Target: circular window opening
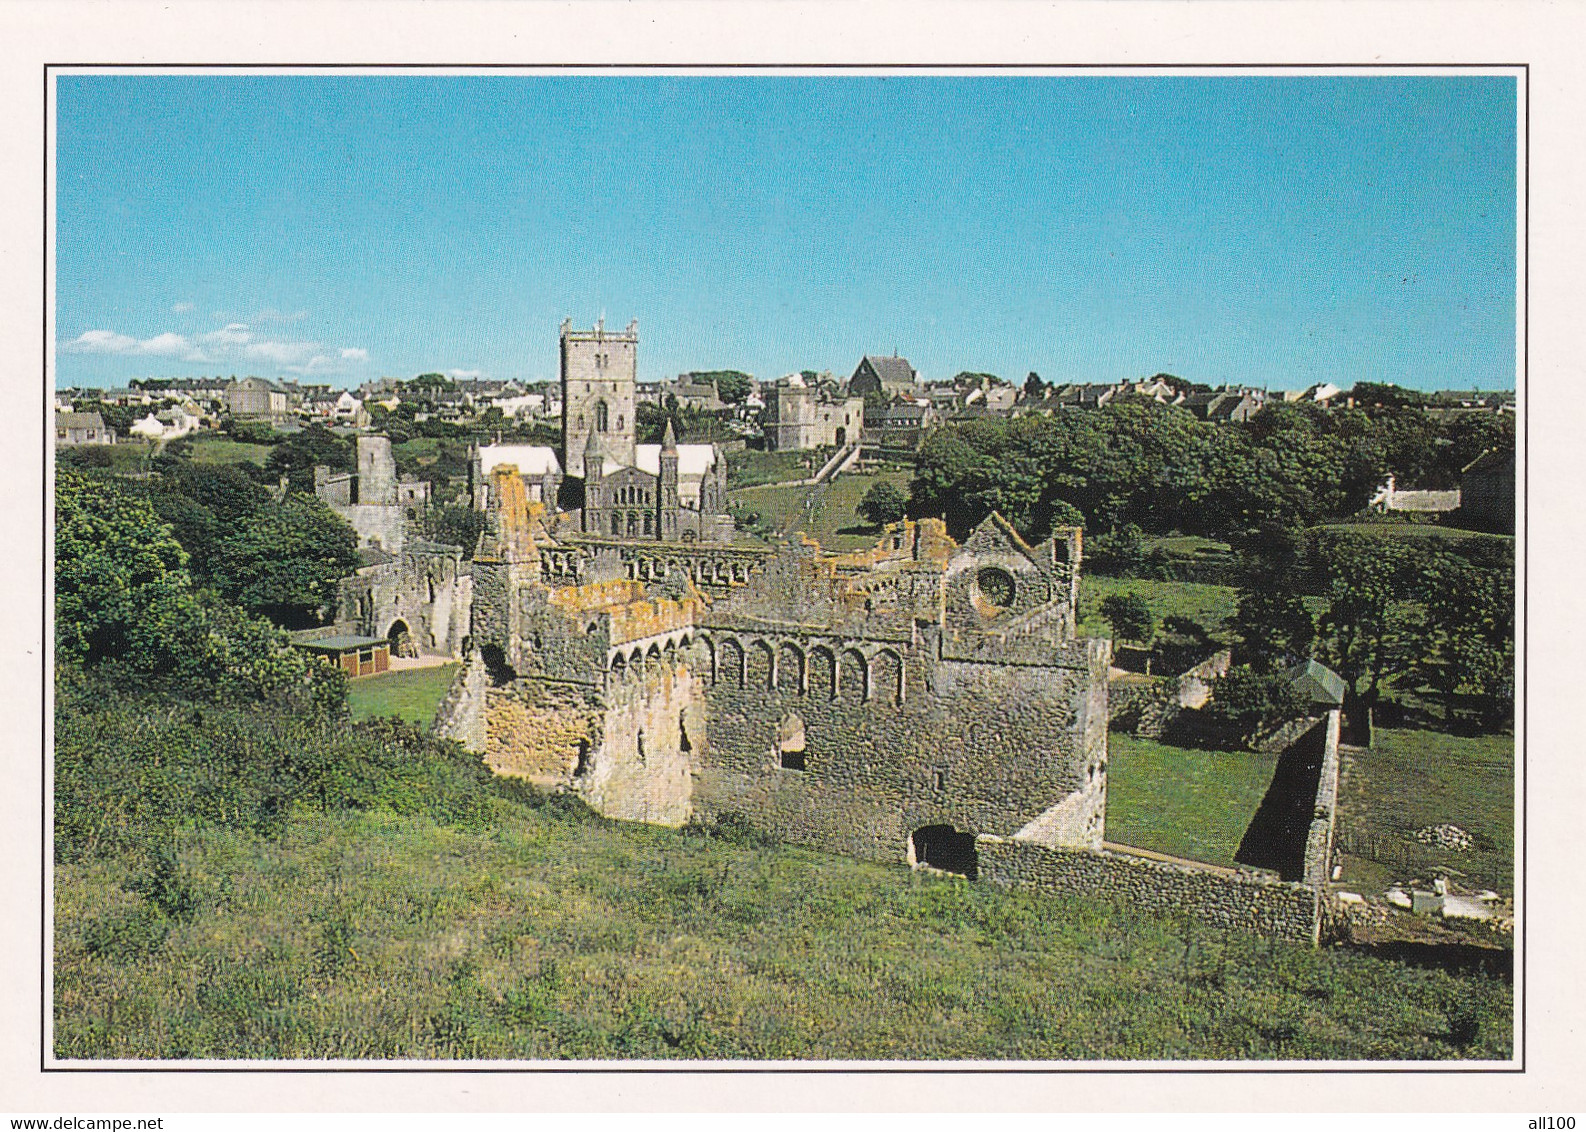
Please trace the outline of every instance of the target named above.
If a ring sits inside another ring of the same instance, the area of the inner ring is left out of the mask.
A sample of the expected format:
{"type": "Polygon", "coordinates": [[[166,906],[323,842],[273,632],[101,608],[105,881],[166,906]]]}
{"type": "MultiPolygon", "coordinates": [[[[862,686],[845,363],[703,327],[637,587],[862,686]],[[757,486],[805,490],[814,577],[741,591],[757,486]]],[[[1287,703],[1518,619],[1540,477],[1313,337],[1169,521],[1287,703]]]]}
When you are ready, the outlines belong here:
{"type": "Polygon", "coordinates": [[[977,586],[983,598],[990,604],[999,608],[1008,608],[1013,604],[1015,591],[1013,578],[1004,570],[994,567],[987,567],[980,570],[977,576],[977,586]]]}

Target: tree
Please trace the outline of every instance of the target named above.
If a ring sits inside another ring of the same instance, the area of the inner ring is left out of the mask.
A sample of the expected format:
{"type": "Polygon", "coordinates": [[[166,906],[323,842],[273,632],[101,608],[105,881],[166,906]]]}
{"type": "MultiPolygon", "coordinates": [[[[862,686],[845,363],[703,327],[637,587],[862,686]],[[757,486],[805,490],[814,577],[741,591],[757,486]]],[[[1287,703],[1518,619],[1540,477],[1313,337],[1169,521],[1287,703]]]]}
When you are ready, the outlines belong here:
{"type": "Polygon", "coordinates": [[[168,646],[150,635],[149,610],[172,607],[191,590],[186,553],[146,500],[134,496],[113,481],[91,479],[66,467],[56,469],[55,559],[55,632],[57,657],[70,662],[89,664],[131,655],[142,668],[158,668],[167,658],[168,646]]]}
{"type": "Polygon", "coordinates": [[[1266,584],[1241,589],[1232,628],[1241,646],[1241,657],[1260,666],[1274,664],[1289,656],[1300,657],[1308,656],[1316,637],[1315,617],[1306,607],[1300,595],[1287,588],[1292,580],[1280,574],[1268,577],[1266,584]]]}
{"type": "Polygon", "coordinates": [[[908,501],[900,489],[890,481],[880,480],[868,489],[855,509],[858,515],[874,526],[881,527],[904,519],[908,501]]]}
{"type": "Polygon", "coordinates": [[[432,507],[427,510],[424,517],[425,537],[431,541],[463,547],[464,558],[471,558],[479,537],[488,522],[485,514],[466,504],[432,507]]]}
{"type": "Polygon", "coordinates": [[[714,382],[720,400],[728,404],[740,404],[747,398],[752,386],[752,379],[750,375],[736,370],[694,371],[686,375],[693,382],[714,382]]]}
{"type": "Polygon", "coordinates": [[[311,494],[314,490],[314,467],[325,466],[334,470],[352,470],[356,464],[353,446],[320,423],[308,426],[277,444],[271,452],[264,466],[264,476],[273,483],[283,475],[288,477],[290,491],[311,494]]]}
{"type": "Polygon", "coordinates": [[[1136,592],[1105,597],[1100,606],[1101,615],[1112,625],[1115,636],[1142,644],[1149,640],[1155,629],[1156,619],[1148,604],[1136,592]]]}
{"type": "Polygon", "coordinates": [[[1377,700],[1384,678],[1406,666],[1414,651],[1411,637],[1418,614],[1407,604],[1414,590],[1414,558],[1426,549],[1409,546],[1405,540],[1346,533],[1321,535],[1313,554],[1323,578],[1327,608],[1318,625],[1327,658],[1352,692],[1369,704],[1377,700]]]}
{"type": "Polygon", "coordinates": [[[1030,371],[1023,385],[1023,396],[1025,400],[1030,401],[1041,400],[1046,395],[1047,383],[1034,371],[1030,371]]]}
{"type": "Polygon", "coordinates": [[[1306,714],[1308,706],[1303,697],[1281,672],[1259,670],[1246,665],[1232,669],[1215,683],[1211,701],[1202,709],[1203,716],[1212,723],[1231,730],[1247,744],[1260,734],[1306,714]]]}
{"type": "Polygon", "coordinates": [[[244,608],[288,627],[306,627],[318,622],[320,610],[333,605],[339,582],[358,568],[357,540],[352,528],[316,497],[293,494],[278,503],[271,502],[218,541],[212,574],[221,593],[244,608]]]}
{"type": "Polygon", "coordinates": [[[115,663],[198,695],[232,699],[269,699],[314,711],[336,711],[345,700],[345,684],[335,670],[293,648],[283,632],[212,594],[193,590],[185,553],[149,503],[115,481],[90,479],[65,468],[56,477],[56,656],[61,665],[89,667],[115,663]]]}

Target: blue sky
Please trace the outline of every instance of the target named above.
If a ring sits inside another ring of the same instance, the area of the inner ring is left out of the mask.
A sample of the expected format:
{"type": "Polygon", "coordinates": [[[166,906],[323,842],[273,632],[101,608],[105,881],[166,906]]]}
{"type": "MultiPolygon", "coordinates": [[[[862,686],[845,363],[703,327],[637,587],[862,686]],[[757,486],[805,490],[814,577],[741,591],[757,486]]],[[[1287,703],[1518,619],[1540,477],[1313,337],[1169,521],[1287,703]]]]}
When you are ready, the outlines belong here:
{"type": "Polygon", "coordinates": [[[254,374],[346,384],[431,371],[535,380],[556,377],[558,323],[640,323],[640,379],[727,366],[770,378],[804,367],[849,374],[863,354],[901,352],[929,379],[968,370],[1091,382],[1167,371],[1198,381],[1291,387],[1372,379],[1422,388],[1512,388],[1515,368],[1516,80],[1512,77],[397,76],[87,76],[57,78],[56,384],[119,384],[132,377],[254,374]]]}

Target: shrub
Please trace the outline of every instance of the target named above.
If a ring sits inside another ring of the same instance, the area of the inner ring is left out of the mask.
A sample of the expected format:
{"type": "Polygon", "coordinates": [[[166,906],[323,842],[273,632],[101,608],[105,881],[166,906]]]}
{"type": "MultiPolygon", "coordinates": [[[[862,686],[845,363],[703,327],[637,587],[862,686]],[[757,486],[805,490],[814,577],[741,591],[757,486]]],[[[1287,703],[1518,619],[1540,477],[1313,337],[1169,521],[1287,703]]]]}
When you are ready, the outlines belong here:
{"type": "Polygon", "coordinates": [[[1115,634],[1120,638],[1144,643],[1149,640],[1155,629],[1155,617],[1146,601],[1135,592],[1106,597],[1101,603],[1100,612],[1112,626],[1115,634]]]}

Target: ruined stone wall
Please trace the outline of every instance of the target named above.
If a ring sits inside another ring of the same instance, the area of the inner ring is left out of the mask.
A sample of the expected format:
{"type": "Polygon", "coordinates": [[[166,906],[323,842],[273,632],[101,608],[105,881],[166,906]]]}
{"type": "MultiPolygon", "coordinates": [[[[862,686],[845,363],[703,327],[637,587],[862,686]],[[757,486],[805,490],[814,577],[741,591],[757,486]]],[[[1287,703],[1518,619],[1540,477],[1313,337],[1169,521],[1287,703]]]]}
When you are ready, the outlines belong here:
{"type": "Polygon", "coordinates": [[[394,561],[361,569],[354,577],[343,581],[339,594],[339,618],[353,624],[361,634],[386,638],[399,621],[407,627],[411,640],[421,654],[461,658],[469,631],[474,580],[468,565],[462,561],[459,548],[415,541],[394,561]]]}
{"type": "Polygon", "coordinates": [[[1303,882],[1321,892],[1329,882],[1333,841],[1335,829],[1339,773],[1339,742],[1341,721],[1340,710],[1329,711],[1324,723],[1323,758],[1315,798],[1312,821],[1308,834],[1304,855],[1303,882]]]}
{"type": "MultiPolygon", "coordinates": [[[[785,839],[830,851],[884,861],[906,860],[910,835],[924,825],[949,824],[962,831],[1011,834],[1105,775],[1105,649],[1071,648],[1063,658],[1069,667],[939,661],[932,654],[933,637],[920,642],[840,639],[794,634],[773,636],[715,631],[702,642],[710,657],[705,694],[711,729],[709,746],[696,755],[695,811],[708,818],[734,812],[785,839]],[[784,767],[783,748],[790,723],[801,728],[803,770],[784,767]]],[[[1062,835],[1099,844],[1103,788],[1087,792],[1092,801],[1063,827],[1062,835]]]]}
{"type": "Polygon", "coordinates": [[[532,678],[485,686],[486,740],[484,750],[486,761],[496,773],[524,778],[545,789],[571,785],[582,755],[586,758],[601,742],[603,707],[597,689],[587,685],[563,683],[532,678]]]}
{"type": "Polygon", "coordinates": [[[1203,870],[1161,861],[1106,852],[1086,852],[1043,846],[1026,841],[982,835],[976,841],[978,875],[1001,888],[1023,888],[1113,901],[1157,915],[1181,915],[1215,928],[1226,928],[1314,944],[1318,939],[1319,905],[1316,891],[1305,886],[1207,868],[1203,870]]]}
{"type": "Polygon", "coordinates": [[[476,650],[471,653],[454,677],[452,684],[437,711],[430,733],[439,738],[456,740],[472,751],[483,753],[487,744],[485,695],[486,675],[483,663],[476,650]]]}

